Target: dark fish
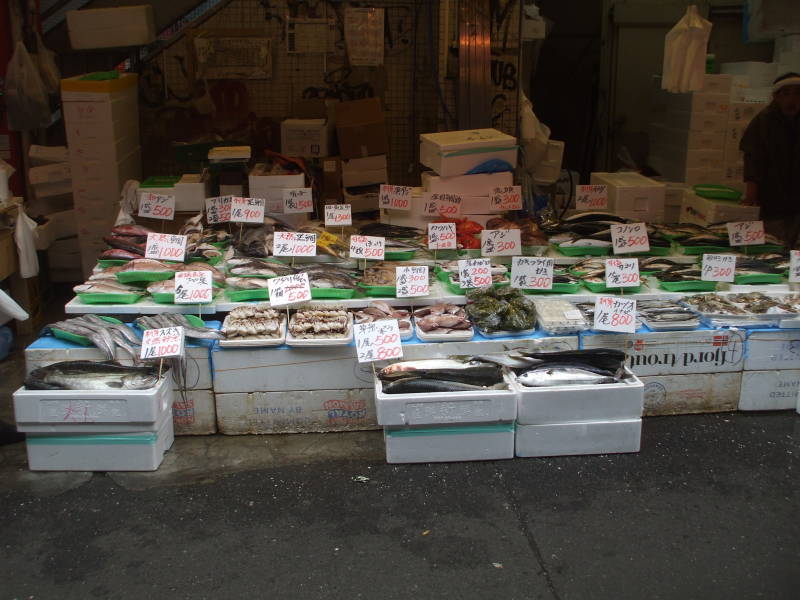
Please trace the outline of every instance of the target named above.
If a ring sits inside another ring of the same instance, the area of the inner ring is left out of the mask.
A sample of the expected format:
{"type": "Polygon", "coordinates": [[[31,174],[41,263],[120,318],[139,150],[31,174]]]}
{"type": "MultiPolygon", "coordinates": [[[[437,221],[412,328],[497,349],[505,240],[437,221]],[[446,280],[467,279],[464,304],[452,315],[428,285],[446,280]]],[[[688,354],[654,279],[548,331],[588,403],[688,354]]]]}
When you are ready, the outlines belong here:
{"type": "Polygon", "coordinates": [[[489,363],[480,363],[480,364],[461,369],[418,369],[410,371],[381,372],[379,377],[386,381],[394,381],[412,377],[473,384],[474,385],[492,385],[503,381],[502,370],[498,365],[489,363]]]}
{"type": "Polygon", "coordinates": [[[521,351],[520,353],[529,357],[551,362],[565,363],[584,364],[592,365],[598,368],[615,371],[623,366],[625,359],[625,353],[617,349],[599,349],[571,350],[552,352],[539,352],[521,351]]]}
{"type": "Polygon", "coordinates": [[[383,386],[383,392],[389,394],[414,393],[460,392],[461,391],[485,391],[488,387],[459,382],[430,379],[418,377],[409,377],[388,383],[383,386]]]}
{"type": "Polygon", "coordinates": [[[153,232],[153,231],[145,227],[133,224],[117,225],[111,229],[112,235],[131,237],[142,237],[146,238],[148,234],[153,232]]]}
{"type": "Polygon", "coordinates": [[[112,248],[101,253],[98,258],[103,259],[130,260],[138,259],[143,257],[143,253],[135,253],[130,251],[117,248],[112,248]]]}
{"type": "Polygon", "coordinates": [[[136,241],[141,238],[111,235],[113,236],[104,236],[103,238],[104,242],[113,248],[124,250],[143,256],[145,252],[145,244],[142,242],[136,241]]]}
{"type": "Polygon", "coordinates": [[[611,221],[617,223],[625,223],[628,219],[613,214],[602,212],[585,212],[581,213],[577,213],[561,220],[564,224],[594,221],[611,221]]]}
{"type": "Polygon", "coordinates": [[[25,379],[25,385],[28,389],[51,390],[67,389],[72,390],[139,390],[153,388],[158,382],[158,366],[125,366],[113,361],[64,361],[33,370],[25,379]]]}

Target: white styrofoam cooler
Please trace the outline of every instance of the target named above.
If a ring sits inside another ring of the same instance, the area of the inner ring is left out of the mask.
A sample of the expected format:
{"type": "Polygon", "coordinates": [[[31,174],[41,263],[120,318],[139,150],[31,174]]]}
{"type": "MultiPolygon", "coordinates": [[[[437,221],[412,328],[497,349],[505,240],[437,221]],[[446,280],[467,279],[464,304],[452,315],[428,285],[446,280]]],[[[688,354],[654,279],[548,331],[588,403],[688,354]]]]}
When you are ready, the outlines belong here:
{"type": "Polygon", "coordinates": [[[155,471],[163,460],[165,452],[171,447],[174,441],[174,435],[171,415],[168,411],[160,421],[157,431],[126,433],[63,434],[29,433],[26,440],[29,468],[34,471],[155,471]]]}
{"type": "Polygon", "coordinates": [[[644,416],[704,413],[715,412],[735,411],[737,407],[743,372],[723,372],[661,376],[645,376],[640,378],[644,386],[644,416]]]}
{"type": "Polygon", "coordinates": [[[16,424],[19,431],[33,433],[152,432],[157,430],[165,414],[171,414],[173,394],[169,378],[163,377],[156,387],[145,390],[28,390],[22,387],[13,394],[16,424]]]}
{"type": "Polygon", "coordinates": [[[627,377],[623,382],[597,385],[571,385],[540,387],[529,387],[522,385],[514,376],[512,384],[518,395],[517,423],[527,425],[573,422],[602,421],[637,419],[641,417],[643,408],[644,384],[626,368],[627,377]]]}
{"type": "Polygon", "coordinates": [[[800,329],[777,329],[775,330],[757,330],[749,331],[747,335],[745,359],[743,367],[745,371],[757,370],[796,369],[800,368],[800,329]]]}
{"type": "Polygon", "coordinates": [[[172,410],[175,435],[207,435],[217,433],[217,426],[215,396],[212,390],[189,390],[184,393],[177,391],[173,392],[173,399],[172,410]]]}
{"type": "Polygon", "coordinates": [[[387,463],[419,463],[509,459],[514,457],[514,423],[493,423],[487,424],[453,425],[436,427],[384,428],[384,437],[387,463]]]}
{"type": "Polygon", "coordinates": [[[800,400],[800,370],[771,370],[767,371],[746,371],[742,373],[740,393],[738,408],[744,411],[786,410],[795,408],[800,400]]]}
{"type": "Polygon", "coordinates": [[[516,456],[521,457],[537,457],[638,452],[640,448],[641,434],[641,418],[627,420],[557,423],[530,425],[516,424],[516,456]]]}
{"type": "Polygon", "coordinates": [[[494,129],[479,129],[420,134],[420,162],[432,169],[439,175],[445,177],[464,175],[474,168],[489,160],[495,159],[505,161],[515,168],[517,159],[517,139],[494,129]]]}

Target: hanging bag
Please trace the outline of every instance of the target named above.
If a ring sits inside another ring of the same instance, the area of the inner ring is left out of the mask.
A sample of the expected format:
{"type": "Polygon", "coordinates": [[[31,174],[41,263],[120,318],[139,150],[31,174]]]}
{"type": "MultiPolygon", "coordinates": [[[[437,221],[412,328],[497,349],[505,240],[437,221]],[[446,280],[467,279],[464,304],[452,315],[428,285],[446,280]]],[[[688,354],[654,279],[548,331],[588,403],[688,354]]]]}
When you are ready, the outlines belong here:
{"type": "Polygon", "coordinates": [[[6,104],[9,129],[16,131],[26,131],[48,126],[51,117],[46,90],[36,65],[22,42],[18,42],[13,55],[8,65],[6,76],[6,104]]]}

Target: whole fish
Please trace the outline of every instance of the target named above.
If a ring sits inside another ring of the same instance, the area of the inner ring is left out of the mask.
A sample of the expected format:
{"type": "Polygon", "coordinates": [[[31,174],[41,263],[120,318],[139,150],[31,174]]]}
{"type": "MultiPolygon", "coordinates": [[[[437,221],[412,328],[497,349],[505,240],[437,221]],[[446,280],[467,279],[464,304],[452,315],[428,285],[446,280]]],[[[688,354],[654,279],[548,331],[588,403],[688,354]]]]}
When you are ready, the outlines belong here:
{"type": "Polygon", "coordinates": [[[424,360],[401,361],[390,365],[382,369],[379,373],[379,377],[390,376],[395,373],[422,370],[451,369],[466,369],[472,364],[477,364],[474,362],[452,359],[422,359],[424,360]]]}
{"type": "Polygon", "coordinates": [[[33,370],[25,379],[26,389],[53,390],[63,389],[74,390],[142,390],[154,387],[158,382],[158,366],[125,366],[113,361],[64,361],[33,370]]]}
{"type": "Polygon", "coordinates": [[[586,368],[574,367],[549,367],[543,366],[525,372],[518,376],[518,382],[527,387],[542,387],[569,385],[614,383],[618,381],[614,376],[602,375],[586,368]]]}
{"type": "Polygon", "coordinates": [[[225,281],[226,286],[235,290],[243,290],[266,289],[268,288],[267,279],[264,279],[252,277],[227,277],[225,281]]]}
{"type": "Polygon", "coordinates": [[[95,272],[89,277],[88,281],[110,281],[117,282],[116,273],[120,271],[122,267],[118,266],[113,267],[109,267],[104,269],[100,269],[95,272]]]}
{"type": "Polygon", "coordinates": [[[75,293],[89,293],[112,294],[126,294],[133,293],[141,295],[146,293],[141,289],[110,281],[89,282],[72,287],[75,293]]]}
{"type": "MultiPolygon", "coordinates": [[[[488,388],[486,386],[474,385],[466,383],[416,377],[410,377],[386,383],[383,387],[383,392],[389,394],[414,393],[431,393],[450,392],[473,391],[484,391],[488,388]]],[[[502,389],[506,387],[503,385],[493,389],[502,389]]]]}
{"type": "Polygon", "coordinates": [[[229,264],[228,269],[228,273],[235,276],[254,276],[268,278],[288,275],[296,272],[290,266],[267,261],[251,260],[251,261],[231,267],[229,264]]]}
{"type": "Polygon", "coordinates": [[[140,258],[131,261],[122,267],[121,271],[125,272],[132,271],[163,272],[175,271],[175,267],[153,259],[140,258]]]}
{"type": "Polygon", "coordinates": [[[145,253],[145,243],[138,241],[140,238],[125,236],[119,236],[113,235],[103,237],[104,242],[113,248],[127,251],[142,257],[145,253]]]}
{"type": "Polygon", "coordinates": [[[85,323],[80,322],[76,319],[69,319],[67,320],[53,323],[48,326],[51,329],[55,329],[75,335],[82,336],[90,340],[94,346],[98,348],[108,359],[113,360],[115,357],[114,344],[112,339],[103,335],[94,329],[87,327],[85,323]]]}
{"type": "Polygon", "coordinates": [[[144,252],[136,253],[130,251],[117,248],[112,248],[101,253],[98,258],[101,259],[130,260],[142,258],[144,252]]]}
{"type": "Polygon", "coordinates": [[[175,283],[174,279],[151,282],[146,288],[148,293],[153,294],[159,293],[162,294],[175,294],[175,283]]]}
{"type": "Polygon", "coordinates": [[[558,245],[561,247],[611,247],[611,241],[601,240],[589,238],[581,238],[566,242],[563,242],[558,245]]]}
{"type": "Polygon", "coordinates": [[[616,223],[625,223],[627,220],[623,217],[609,213],[598,211],[586,212],[577,213],[562,219],[562,223],[576,223],[588,221],[610,221],[616,223]]]}
{"type": "Polygon", "coordinates": [[[119,236],[136,237],[142,237],[146,238],[149,233],[153,233],[153,231],[145,227],[133,224],[125,224],[123,225],[114,226],[111,230],[111,234],[119,236]]]}

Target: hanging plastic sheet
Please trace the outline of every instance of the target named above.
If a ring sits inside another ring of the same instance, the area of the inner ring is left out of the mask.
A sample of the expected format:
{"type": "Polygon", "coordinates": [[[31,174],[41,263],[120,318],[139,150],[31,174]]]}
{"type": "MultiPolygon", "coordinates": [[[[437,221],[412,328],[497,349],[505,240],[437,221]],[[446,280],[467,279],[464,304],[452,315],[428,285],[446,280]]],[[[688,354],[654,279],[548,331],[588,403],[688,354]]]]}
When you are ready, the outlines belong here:
{"type": "Polygon", "coordinates": [[[24,279],[35,277],[39,271],[39,265],[36,251],[37,223],[27,215],[20,206],[17,215],[14,234],[19,261],[20,271],[20,276],[24,279]]]}
{"type": "Polygon", "coordinates": [[[13,55],[9,62],[6,75],[5,96],[9,129],[16,131],[26,131],[48,126],[51,117],[46,87],[42,81],[39,70],[22,42],[18,42],[13,55]]]}
{"type": "Polygon", "coordinates": [[[666,34],[662,78],[662,88],[670,92],[677,93],[703,90],[704,80],[708,42],[712,26],[711,22],[703,18],[699,13],[695,5],[689,5],[682,19],[666,34]]]}

